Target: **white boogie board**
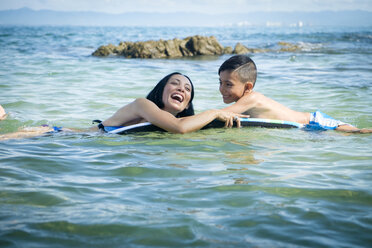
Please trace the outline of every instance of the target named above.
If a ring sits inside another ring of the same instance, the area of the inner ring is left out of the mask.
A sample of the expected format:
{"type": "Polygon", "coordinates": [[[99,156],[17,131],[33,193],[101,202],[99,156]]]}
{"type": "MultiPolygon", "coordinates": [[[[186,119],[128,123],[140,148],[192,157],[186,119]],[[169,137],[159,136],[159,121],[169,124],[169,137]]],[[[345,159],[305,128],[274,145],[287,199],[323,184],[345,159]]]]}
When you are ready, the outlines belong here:
{"type": "MultiPolygon", "coordinates": [[[[254,127],[277,128],[301,128],[305,125],[299,123],[287,121],[256,118],[240,118],[242,128],[243,127],[254,127]]],[[[120,134],[124,134],[140,132],[144,132],[161,131],[165,132],[166,131],[148,122],[144,122],[146,123],[141,123],[128,126],[116,129],[107,133],[120,134]]],[[[219,128],[224,127],[225,123],[221,121],[215,120],[201,129],[215,128],[219,128]]]]}

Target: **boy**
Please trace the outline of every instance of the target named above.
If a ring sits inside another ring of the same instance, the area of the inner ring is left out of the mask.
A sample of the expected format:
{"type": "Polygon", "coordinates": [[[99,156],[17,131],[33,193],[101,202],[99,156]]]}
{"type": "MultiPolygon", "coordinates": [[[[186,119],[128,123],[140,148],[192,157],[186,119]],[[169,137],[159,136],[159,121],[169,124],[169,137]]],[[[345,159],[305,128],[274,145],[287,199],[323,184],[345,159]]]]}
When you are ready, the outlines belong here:
{"type": "Polygon", "coordinates": [[[330,129],[348,132],[371,133],[372,129],[359,129],[351,125],[334,119],[319,111],[313,113],[301,112],[295,111],[267,97],[260,93],[253,91],[257,76],[257,71],[255,63],[247,55],[236,55],[225,61],[219,68],[220,85],[219,89],[225,103],[227,104],[235,102],[234,104],[223,109],[230,112],[241,113],[248,115],[252,118],[262,118],[289,121],[305,124],[307,128],[322,130],[330,129]]]}

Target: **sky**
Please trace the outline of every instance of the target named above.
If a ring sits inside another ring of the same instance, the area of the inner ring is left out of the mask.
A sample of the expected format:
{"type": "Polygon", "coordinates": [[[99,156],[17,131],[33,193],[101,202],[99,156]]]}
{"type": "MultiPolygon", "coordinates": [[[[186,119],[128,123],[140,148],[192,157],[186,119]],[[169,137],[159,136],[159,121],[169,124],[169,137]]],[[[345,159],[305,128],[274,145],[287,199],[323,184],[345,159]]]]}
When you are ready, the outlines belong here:
{"type": "Polygon", "coordinates": [[[26,7],[36,10],[46,9],[60,11],[89,11],[111,13],[117,14],[121,13],[130,12],[194,12],[215,14],[226,13],[238,13],[262,11],[318,11],[331,10],[335,11],[348,10],[359,10],[372,11],[372,0],[0,0],[0,10],[18,9],[26,7]]]}

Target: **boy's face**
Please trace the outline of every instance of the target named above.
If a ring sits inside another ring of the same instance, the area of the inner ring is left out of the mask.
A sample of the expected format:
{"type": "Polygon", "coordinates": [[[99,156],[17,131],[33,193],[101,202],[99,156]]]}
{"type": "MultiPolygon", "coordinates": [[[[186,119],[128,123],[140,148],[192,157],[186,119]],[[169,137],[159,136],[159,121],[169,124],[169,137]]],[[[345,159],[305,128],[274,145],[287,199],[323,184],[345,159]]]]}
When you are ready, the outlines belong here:
{"type": "Polygon", "coordinates": [[[234,71],[229,70],[225,70],[225,71],[220,72],[220,85],[219,89],[221,94],[223,98],[224,103],[228,104],[234,102],[238,101],[244,94],[246,89],[245,84],[240,81],[237,75],[234,71]]]}

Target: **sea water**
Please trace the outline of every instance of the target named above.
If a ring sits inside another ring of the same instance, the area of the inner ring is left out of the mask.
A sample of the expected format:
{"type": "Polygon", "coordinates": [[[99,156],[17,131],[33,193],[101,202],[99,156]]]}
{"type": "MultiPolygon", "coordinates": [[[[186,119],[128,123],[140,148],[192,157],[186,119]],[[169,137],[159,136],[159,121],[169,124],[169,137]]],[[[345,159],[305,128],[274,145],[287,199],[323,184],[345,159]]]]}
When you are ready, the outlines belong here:
{"type": "MultiPolygon", "coordinates": [[[[0,247],[276,247],[370,247],[372,242],[372,134],[345,134],[333,131],[311,132],[295,129],[242,128],[238,129],[210,129],[183,135],[164,133],[145,133],[120,136],[96,133],[61,133],[31,138],[0,141],[0,247]]],[[[259,67],[256,90],[298,111],[311,111],[320,110],[335,118],[360,127],[372,127],[372,33],[369,27],[277,27],[159,28],[137,27],[35,27],[0,26],[0,103],[8,113],[8,118],[0,123],[0,134],[14,132],[19,129],[47,124],[73,128],[91,127],[91,120],[108,118],[119,108],[139,97],[144,97],[161,78],[171,72],[178,71],[189,76],[195,85],[195,112],[225,106],[218,90],[218,66],[231,55],[172,59],[128,59],[120,57],[98,58],[90,55],[99,45],[117,44],[121,41],[137,41],[182,38],[192,35],[214,35],[223,46],[234,46],[238,41],[247,47],[271,49],[270,52],[249,54],[259,67]],[[301,50],[294,52],[278,52],[280,41],[301,45],[301,50]]]]}

